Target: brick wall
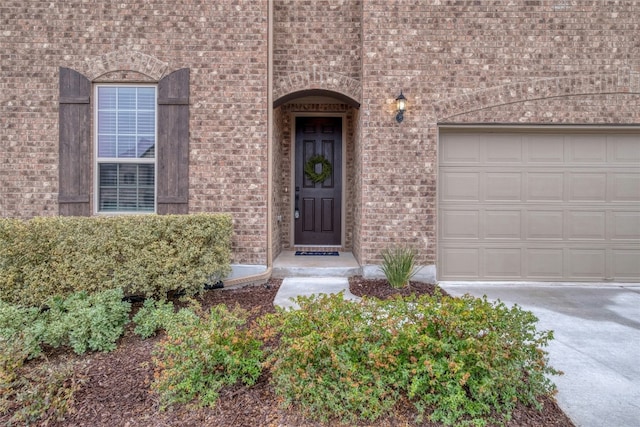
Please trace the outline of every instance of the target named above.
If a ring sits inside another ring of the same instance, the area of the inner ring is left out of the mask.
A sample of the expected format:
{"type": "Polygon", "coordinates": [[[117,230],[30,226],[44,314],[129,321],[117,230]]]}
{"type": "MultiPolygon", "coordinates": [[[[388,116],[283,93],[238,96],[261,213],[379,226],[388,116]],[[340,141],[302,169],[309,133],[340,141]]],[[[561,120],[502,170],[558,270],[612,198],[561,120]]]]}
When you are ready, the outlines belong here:
{"type": "Polygon", "coordinates": [[[361,34],[360,22],[362,15],[360,0],[318,0],[310,1],[288,0],[279,0],[274,2],[274,80],[279,80],[289,75],[306,74],[312,72],[334,74],[358,81],[361,81],[361,34]]]}
{"type": "Polygon", "coordinates": [[[267,131],[266,119],[267,43],[267,1],[236,1],[202,2],[194,0],[167,1],[163,0],[147,1],[137,0],[107,1],[58,0],[50,2],[31,0],[5,0],[0,3],[0,142],[0,217],[27,217],[57,214],[58,172],[58,66],[73,68],[91,78],[110,71],[100,81],[156,81],[162,75],[180,68],[191,68],[190,179],[189,212],[231,212],[234,217],[234,251],[237,262],[266,263],[267,131]]]}

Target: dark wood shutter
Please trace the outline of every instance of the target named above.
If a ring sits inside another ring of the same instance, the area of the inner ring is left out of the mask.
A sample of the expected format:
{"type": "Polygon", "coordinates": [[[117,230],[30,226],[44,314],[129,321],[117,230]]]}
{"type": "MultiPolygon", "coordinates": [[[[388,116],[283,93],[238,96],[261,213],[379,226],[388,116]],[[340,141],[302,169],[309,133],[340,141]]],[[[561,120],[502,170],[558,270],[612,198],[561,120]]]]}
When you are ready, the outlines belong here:
{"type": "Polygon", "coordinates": [[[168,75],[159,81],[158,88],[158,102],[157,181],[157,213],[162,214],[188,214],[189,164],[189,87],[190,73],[189,69],[180,69],[168,75]]]}
{"type": "Polygon", "coordinates": [[[58,199],[60,215],[69,216],[87,216],[91,215],[90,204],[91,179],[90,175],[91,165],[90,149],[91,145],[91,109],[90,105],[91,83],[86,77],[74,70],[61,67],[59,71],[59,194],[58,199]]]}

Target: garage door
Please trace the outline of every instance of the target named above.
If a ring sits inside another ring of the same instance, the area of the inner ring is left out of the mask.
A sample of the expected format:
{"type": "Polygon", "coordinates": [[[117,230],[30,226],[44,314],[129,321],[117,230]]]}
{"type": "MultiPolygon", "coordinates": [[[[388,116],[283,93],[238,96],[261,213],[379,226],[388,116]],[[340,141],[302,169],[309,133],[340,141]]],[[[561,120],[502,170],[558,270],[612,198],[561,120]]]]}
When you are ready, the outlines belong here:
{"type": "Polygon", "coordinates": [[[508,280],[640,282],[640,130],[619,130],[602,133],[592,131],[558,130],[553,132],[441,129],[439,141],[438,228],[438,279],[443,280],[508,280]]]}

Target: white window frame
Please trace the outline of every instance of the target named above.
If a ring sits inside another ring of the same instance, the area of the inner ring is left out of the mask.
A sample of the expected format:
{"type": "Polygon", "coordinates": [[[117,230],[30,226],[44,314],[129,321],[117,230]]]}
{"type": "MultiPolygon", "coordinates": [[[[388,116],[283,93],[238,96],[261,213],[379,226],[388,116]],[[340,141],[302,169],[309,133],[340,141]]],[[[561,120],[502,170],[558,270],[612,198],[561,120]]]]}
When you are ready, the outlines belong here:
{"type": "Polygon", "coordinates": [[[110,83],[108,84],[98,84],[94,85],[94,105],[93,109],[94,121],[93,125],[94,141],[93,147],[94,149],[93,161],[94,177],[94,213],[98,215],[142,215],[155,214],[157,210],[158,182],[158,165],[157,161],[158,141],[158,84],[136,84],[110,83]],[[147,157],[133,157],[129,158],[121,157],[99,157],[98,142],[98,92],[101,87],[119,88],[120,87],[151,87],[155,89],[154,94],[154,130],[155,134],[154,153],[153,158],[147,157]],[[100,211],[100,186],[99,165],[103,163],[130,164],[154,164],[154,202],[153,211],[124,210],[104,211],[100,211]]]}

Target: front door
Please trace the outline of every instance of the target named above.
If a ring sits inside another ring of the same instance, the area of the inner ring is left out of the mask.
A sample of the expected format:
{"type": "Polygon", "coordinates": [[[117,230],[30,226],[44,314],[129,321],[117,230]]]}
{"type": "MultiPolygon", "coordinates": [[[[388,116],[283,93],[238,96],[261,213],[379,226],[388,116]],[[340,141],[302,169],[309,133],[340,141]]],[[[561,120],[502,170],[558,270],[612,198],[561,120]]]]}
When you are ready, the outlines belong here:
{"type": "Polygon", "coordinates": [[[295,245],[341,245],[342,160],[342,119],[338,117],[297,117],[296,122],[295,174],[295,245]]]}

